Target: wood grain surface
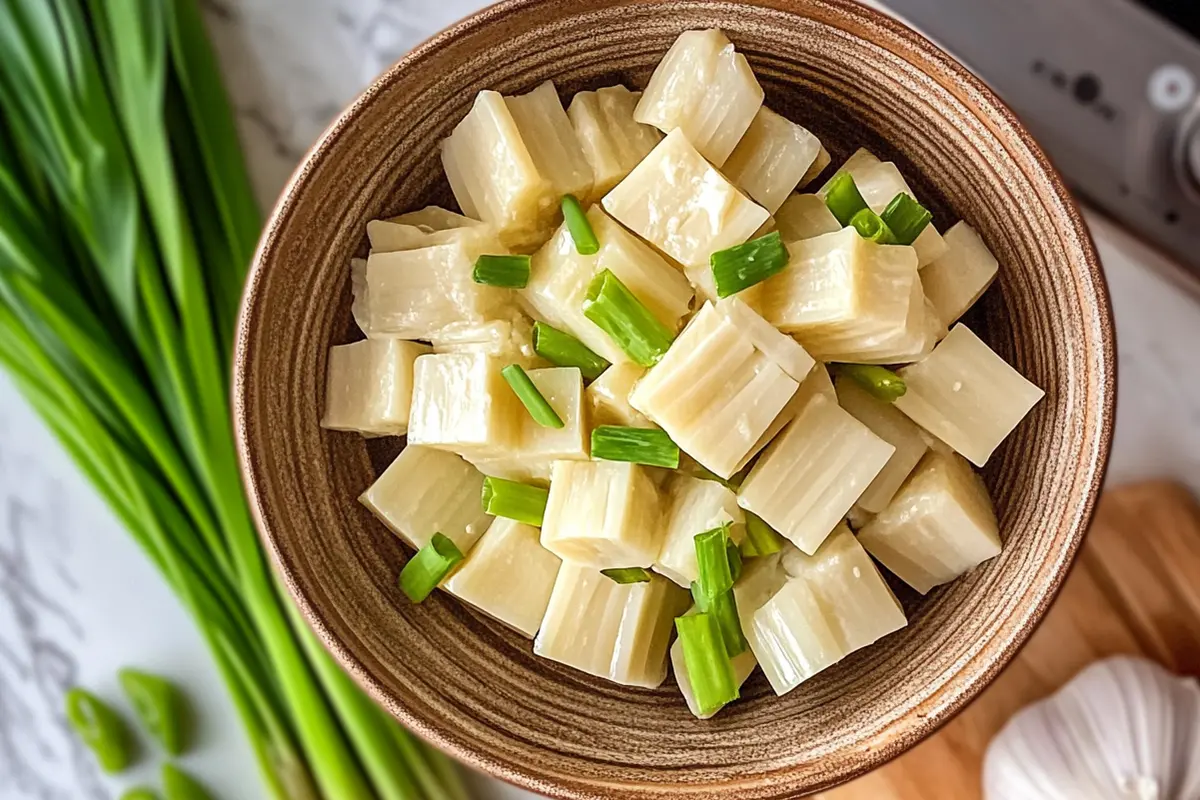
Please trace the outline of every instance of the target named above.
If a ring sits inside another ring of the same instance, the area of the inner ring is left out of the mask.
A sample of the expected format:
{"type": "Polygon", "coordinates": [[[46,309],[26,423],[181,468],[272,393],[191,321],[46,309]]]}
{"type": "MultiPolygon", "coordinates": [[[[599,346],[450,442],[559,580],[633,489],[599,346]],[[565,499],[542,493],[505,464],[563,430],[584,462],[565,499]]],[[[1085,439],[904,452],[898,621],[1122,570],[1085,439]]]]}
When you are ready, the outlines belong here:
{"type": "Polygon", "coordinates": [[[975,702],[930,739],[887,766],[838,789],[818,795],[823,800],[970,800],[981,797],[982,756],[990,739],[1018,709],[1053,692],[1095,659],[1118,654],[1142,654],[1182,674],[1200,675],[1200,507],[1184,488],[1172,483],[1146,483],[1106,491],[1082,551],[1060,595],[1046,619],[1015,660],[975,702]]]}

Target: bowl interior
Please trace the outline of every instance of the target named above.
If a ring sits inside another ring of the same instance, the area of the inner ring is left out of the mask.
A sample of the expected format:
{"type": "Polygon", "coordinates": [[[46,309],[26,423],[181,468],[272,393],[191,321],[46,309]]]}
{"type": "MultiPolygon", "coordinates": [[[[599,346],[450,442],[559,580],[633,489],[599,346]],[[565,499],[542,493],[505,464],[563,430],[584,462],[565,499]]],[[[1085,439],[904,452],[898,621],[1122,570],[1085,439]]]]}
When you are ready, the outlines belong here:
{"type": "Polygon", "coordinates": [[[761,0],[757,3],[614,0],[520,0],[491,9],[425,44],[382,78],[331,128],[298,173],[272,219],[251,278],[240,323],[234,400],[245,478],[258,523],[289,589],[325,644],[373,697],[422,735],[472,764],[539,791],[563,797],[784,797],[827,787],[880,763],[919,741],[983,687],[1028,636],[1058,587],[1090,516],[1108,452],[1114,392],[1110,314],[1102,278],[1076,210],[1036,147],[991,94],[929,43],[869,10],[841,0],[761,0]],[[942,228],[963,217],[979,230],[1002,264],[999,281],[967,323],[1048,395],[992,460],[985,473],[1000,516],[1005,553],[969,575],[922,598],[894,582],[910,620],[908,628],[854,655],[778,699],[759,674],[746,685],[742,700],[706,723],[692,719],[671,680],[656,691],[620,688],[534,656],[529,641],[440,593],[418,607],[407,603],[396,586],[405,550],[356,500],[402,444],[320,430],[327,347],[359,338],[350,316],[349,258],[366,253],[365,221],[450,199],[436,148],[482,88],[517,93],[552,77],[563,94],[618,82],[640,87],[678,32],[700,27],[722,27],[755,67],[770,106],[817,133],[839,162],[860,145],[897,162],[942,228]]]}

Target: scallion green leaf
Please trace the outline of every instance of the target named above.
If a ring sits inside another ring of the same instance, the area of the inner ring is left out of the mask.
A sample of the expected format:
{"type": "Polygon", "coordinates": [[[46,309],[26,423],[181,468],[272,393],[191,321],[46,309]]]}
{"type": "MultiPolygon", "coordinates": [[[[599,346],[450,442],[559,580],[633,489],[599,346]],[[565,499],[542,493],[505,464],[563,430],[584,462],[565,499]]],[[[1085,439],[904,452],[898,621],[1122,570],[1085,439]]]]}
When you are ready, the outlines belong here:
{"type": "Polygon", "coordinates": [[[698,534],[693,538],[698,568],[698,580],[700,587],[707,596],[713,597],[732,588],[734,581],[727,545],[730,525],[726,524],[698,534]]]}
{"type": "Polygon", "coordinates": [[[897,244],[911,245],[932,220],[932,214],[907,193],[901,193],[896,195],[881,214],[882,220],[892,232],[897,244]]]}
{"type": "Polygon", "coordinates": [[[629,584],[634,583],[649,582],[652,577],[651,571],[645,568],[639,567],[628,567],[624,568],[610,568],[600,570],[601,574],[619,584],[629,584]]]}
{"type": "Polygon", "coordinates": [[[744,511],[746,534],[741,546],[741,553],[743,557],[755,557],[769,555],[779,551],[783,545],[783,538],[760,517],[748,511],[744,511]]]}
{"type": "Polygon", "coordinates": [[[484,479],[482,491],[482,508],[488,514],[515,520],[536,527],[542,526],[544,514],[548,499],[548,490],[540,487],[495,477],[489,476],[484,479]]]}
{"type": "Polygon", "coordinates": [[[733,247],[713,253],[709,259],[718,296],[724,298],[740,292],[765,280],[782,271],[788,265],[789,255],[778,230],[733,247]]]}
{"type": "Polygon", "coordinates": [[[896,373],[882,366],[854,364],[841,364],[836,367],[837,372],[852,379],[878,399],[887,402],[892,402],[906,394],[906,385],[903,379],[896,373]]]}
{"type": "Polygon", "coordinates": [[[738,698],[739,692],[730,657],[726,651],[720,629],[714,617],[704,612],[677,618],[675,622],[689,679],[700,714],[712,714],[726,704],[738,698]]]}
{"type": "Polygon", "coordinates": [[[449,573],[465,557],[453,541],[439,532],[433,534],[429,542],[421,548],[417,552],[405,565],[400,574],[399,583],[401,589],[412,602],[419,603],[425,600],[449,573]]]}
{"type": "Polygon", "coordinates": [[[564,428],[564,423],[561,418],[541,393],[528,375],[520,365],[514,364],[506,367],[501,371],[503,377],[523,404],[534,420],[543,427],[556,428],[564,428]]]}
{"type": "Polygon", "coordinates": [[[843,227],[850,225],[855,214],[868,207],[859,190],[851,174],[847,172],[839,172],[831,181],[825,196],[825,202],[830,211],[843,227]]]}
{"type": "Polygon", "coordinates": [[[741,553],[739,547],[731,538],[727,538],[726,545],[727,553],[732,581],[736,583],[741,576],[743,565],[741,553]]]}
{"type": "Polygon", "coordinates": [[[524,288],[528,283],[530,275],[531,259],[530,255],[503,255],[483,254],[477,258],[473,269],[472,278],[474,283],[504,288],[524,288]]]}
{"type": "Polygon", "coordinates": [[[863,209],[856,213],[851,220],[851,224],[863,239],[881,244],[896,244],[896,238],[881,217],[869,209],[863,209]]]}
{"type": "Polygon", "coordinates": [[[610,362],[595,353],[575,337],[538,320],[534,325],[533,334],[534,349],[537,354],[556,366],[565,367],[578,367],[584,379],[595,380],[610,366],[610,362]]]}
{"type": "Polygon", "coordinates": [[[714,596],[710,596],[701,589],[699,582],[691,582],[691,593],[698,610],[711,615],[717,623],[721,633],[723,643],[727,654],[732,657],[741,654],[749,647],[743,633],[736,603],[736,598],[732,589],[721,592],[714,596]]]}
{"type": "Polygon", "coordinates": [[[591,436],[591,454],[593,458],[612,461],[620,461],[674,469],[679,465],[680,452],[678,447],[665,432],[660,429],[602,425],[593,429],[591,436]]]}
{"type": "Polygon", "coordinates": [[[567,195],[562,198],[561,207],[565,222],[574,243],[577,252],[582,255],[593,255],[599,251],[599,243],[594,231],[578,199],[571,195],[567,195]]]}
{"type": "Polygon", "coordinates": [[[583,306],[583,314],[599,327],[632,359],[641,366],[652,367],[666,352],[674,339],[674,334],[648,310],[634,294],[609,270],[602,270],[593,280],[589,286],[583,306]]]}

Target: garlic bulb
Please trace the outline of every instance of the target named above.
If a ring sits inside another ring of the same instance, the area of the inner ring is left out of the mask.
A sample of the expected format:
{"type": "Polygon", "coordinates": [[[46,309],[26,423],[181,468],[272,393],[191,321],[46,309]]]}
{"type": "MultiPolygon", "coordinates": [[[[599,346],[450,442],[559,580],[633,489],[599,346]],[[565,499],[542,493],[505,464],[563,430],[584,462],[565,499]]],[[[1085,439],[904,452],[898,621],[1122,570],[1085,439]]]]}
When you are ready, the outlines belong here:
{"type": "Polygon", "coordinates": [[[1200,798],[1200,687],[1195,679],[1178,677],[1146,659],[1121,656],[1103,660],[1086,668],[1054,695],[1017,713],[989,745],[984,764],[984,791],[986,800],[1193,800],[1200,798]]]}

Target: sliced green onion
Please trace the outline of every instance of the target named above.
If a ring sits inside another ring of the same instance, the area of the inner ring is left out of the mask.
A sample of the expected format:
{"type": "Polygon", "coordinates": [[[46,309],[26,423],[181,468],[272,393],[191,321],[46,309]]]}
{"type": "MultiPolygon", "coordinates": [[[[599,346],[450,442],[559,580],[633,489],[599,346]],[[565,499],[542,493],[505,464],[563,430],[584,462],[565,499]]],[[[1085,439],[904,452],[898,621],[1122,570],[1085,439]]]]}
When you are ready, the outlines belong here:
{"type": "Polygon", "coordinates": [[[852,379],[878,399],[890,403],[906,394],[906,385],[903,379],[894,372],[884,367],[872,365],[848,364],[842,364],[837,367],[838,372],[852,379]]]}
{"type": "Polygon", "coordinates": [[[704,613],[676,618],[675,623],[683,653],[684,662],[700,714],[711,714],[726,704],[738,698],[739,692],[730,657],[725,649],[720,628],[713,616],[704,613]]]}
{"type": "Polygon", "coordinates": [[[746,536],[741,546],[741,556],[746,557],[753,557],[769,555],[779,551],[783,545],[783,538],[761,518],[751,512],[745,511],[745,520],[746,536]]]}
{"type": "Polygon", "coordinates": [[[660,429],[602,425],[593,429],[591,436],[591,456],[597,459],[626,462],[673,469],[679,465],[680,450],[665,432],[660,429]]]}
{"type": "Polygon", "coordinates": [[[67,692],[65,699],[67,721],[77,735],[93,752],[100,767],[105,773],[114,774],[125,770],[133,760],[133,739],[123,719],[106,703],[93,694],[81,688],[73,688],[67,692]]]}
{"type": "Polygon", "coordinates": [[[825,196],[825,202],[830,211],[843,227],[850,225],[855,214],[868,207],[859,190],[851,174],[847,172],[839,172],[831,181],[825,196]]]}
{"type": "Polygon", "coordinates": [[[514,520],[537,527],[542,525],[546,506],[548,501],[548,490],[540,487],[495,477],[487,476],[484,481],[482,492],[482,508],[487,514],[514,520]]]}
{"type": "Polygon", "coordinates": [[[709,259],[718,296],[724,298],[740,292],[765,280],[782,271],[788,265],[789,255],[779,232],[775,231],[739,245],[713,253],[709,259]]]}
{"type": "Polygon", "coordinates": [[[501,374],[536,422],[543,427],[556,428],[563,428],[564,424],[561,418],[537,388],[524,370],[520,365],[514,364],[506,367],[502,370],[501,374]]]}
{"type": "Polygon", "coordinates": [[[698,570],[698,581],[701,589],[707,596],[714,597],[732,588],[734,581],[727,545],[730,525],[726,524],[696,535],[694,541],[698,570]]]}
{"type": "Polygon", "coordinates": [[[649,582],[652,577],[651,571],[645,568],[637,567],[629,567],[625,568],[612,568],[599,570],[601,574],[619,584],[628,584],[645,582],[649,582]]]}
{"type": "Polygon", "coordinates": [[[882,220],[890,228],[898,244],[911,245],[932,220],[932,214],[907,193],[901,193],[896,195],[881,214],[882,220]]]}
{"type": "Polygon", "coordinates": [[[726,542],[727,557],[732,580],[735,584],[741,576],[743,564],[741,553],[737,544],[729,537],[726,542]]]}
{"type": "Polygon", "coordinates": [[[597,253],[599,249],[599,243],[594,231],[578,199],[571,195],[565,195],[561,202],[562,213],[577,252],[582,255],[591,255],[597,253]]]}
{"type": "Polygon", "coordinates": [[[531,257],[527,255],[493,255],[485,254],[479,256],[475,262],[472,276],[474,283],[505,288],[523,288],[528,284],[531,266],[531,257]]]}
{"type": "Polygon", "coordinates": [[[749,647],[742,631],[740,618],[737,610],[736,599],[733,590],[727,590],[714,596],[707,595],[700,587],[699,582],[691,582],[691,594],[699,612],[710,614],[718,624],[727,654],[732,657],[741,654],[749,647]]]}
{"type": "Polygon", "coordinates": [[[535,322],[533,333],[534,350],[537,354],[558,367],[575,367],[579,368],[585,380],[595,380],[610,366],[610,362],[595,353],[575,337],[543,322],[535,322]]]}
{"type": "Polygon", "coordinates": [[[591,281],[583,307],[583,314],[604,331],[632,360],[644,367],[653,366],[668,350],[675,335],[656,318],[620,280],[610,270],[603,270],[591,281]]]}
{"type": "Polygon", "coordinates": [[[464,556],[452,540],[440,533],[435,533],[427,544],[418,550],[401,571],[399,581],[401,589],[413,603],[419,603],[426,599],[457,563],[463,560],[464,556]]]}
{"type": "Polygon", "coordinates": [[[862,238],[881,244],[896,244],[896,239],[893,233],[881,217],[869,209],[863,209],[855,214],[850,223],[857,231],[862,238]]]}

